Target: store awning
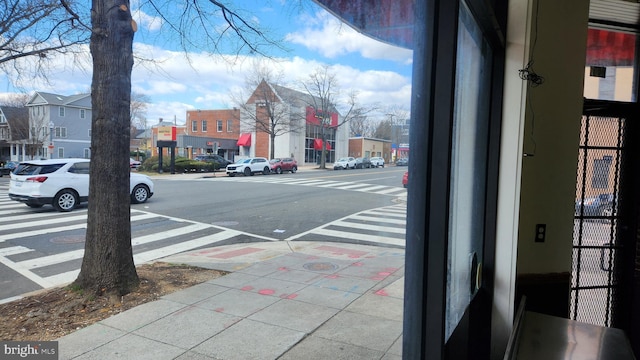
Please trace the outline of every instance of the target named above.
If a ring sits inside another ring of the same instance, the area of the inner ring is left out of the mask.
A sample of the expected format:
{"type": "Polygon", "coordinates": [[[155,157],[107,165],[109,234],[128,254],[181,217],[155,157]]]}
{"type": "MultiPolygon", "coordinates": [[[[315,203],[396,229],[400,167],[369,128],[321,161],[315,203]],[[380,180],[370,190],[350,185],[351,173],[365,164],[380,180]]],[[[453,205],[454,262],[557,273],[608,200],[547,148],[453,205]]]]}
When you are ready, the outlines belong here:
{"type": "MultiPolygon", "coordinates": [[[[322,140],[320,139],[314,139],[314,145],[313,143],[314,150],[322,150],[322,140]]],[[[329,142],[327,140],[326,145],[326,150],[331,150],[331,146],[329,142]]]]}
{"type": "Polygon", "coordinates": [[[237,144],[238,146],[249,147],[251,146],[251,134],[249,133],[244,133],[242,134],[241,134],[237,142],[237,144]]]}

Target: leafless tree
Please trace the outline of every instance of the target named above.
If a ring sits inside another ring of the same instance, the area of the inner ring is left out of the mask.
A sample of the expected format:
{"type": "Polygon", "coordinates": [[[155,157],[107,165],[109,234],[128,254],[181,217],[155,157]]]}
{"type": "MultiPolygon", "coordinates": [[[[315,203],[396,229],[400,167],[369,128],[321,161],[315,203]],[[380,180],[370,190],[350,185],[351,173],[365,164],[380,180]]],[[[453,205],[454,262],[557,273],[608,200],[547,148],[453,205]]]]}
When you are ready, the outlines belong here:
{"type": "MultiPolygon", "coordinates": [[[[93,60],[92,99],[92,157],[90,173],[90,195],[84,256],[80,272],[74,284],[89,291],[122,295],[128,293],[139,283],[132,254],[129,196],[129,153],[131,118],[131,75],[134,59],[132,47],[133,37],[138,25],[133,21],[128,0],[93,0],[91,10],[91,31],[90,48],[93,60]]],[[[243,51],[261,53],[264,48],[274,44],[262,32],[229,7],[215,0],[183,2],[181,10],[176,17],[162,6],[162,1],[149,0],[141,4],[149,7],[165,20],[165,35],[172,30],[185,50],[192,47],[205,48],[213,52],[220,51],[229,39],[239,39],[239,45],[234,43],[238,54],[243,51]],[[227,26],[213,25],[214,19],[223,21],[227,26]]]]}
{"type": "Polygon", "coordinates": [[[339,114],[338,109],[339,103],[340,90],[337,79],[335,74],[331,72],[327,64],[316,69],[302,85],[305,91],[309,96],[308,105],[313,109],[315,116],[319,120],[320,132],[322,143],[322,150],[320,164],[321,169],[326,169],[326,141],[330,128],[338,128],[348,123],[353,119],[358,119],[364,117],[370,112],[375,108],[365,108],[360,106],[357,101],[357,93],[353,92],[349,93],[344,105],[345,110],[342,116],[338,115],[338,121],[334,123],[332,120],[332,114],[339,114]]]}
{"type": "Polygon", "coordinates": [[[372,137],[375,129],[375,124],[373,120],[368,116],[363,116],[359,117],[355,117],[351,119],[349,124],[350,132],[350,136],[355,137],[353,136],[372,137]]]}
{"type": "Polygon", "coordinates": [[[230,95],[234,106],[240,109],[241,128],[268,134],[270,138],[269,158],[275,157],[275,143],[276,137],[289,133],[296,133],[304,130],[305,123],[301,118],[292,113],[290,104],[283,100],[278,94],[278,89],[283,87],[283,73],[277,74],[265,64],[256,63],[253,68],[255,69],[253,73],[249,74],[245,80],[245,89],[230,95]]]}
{"type": "Polygon", "coordinates": [[[53,53],[62,54],[77,54],[81,49],[77,46],[89,42],[89,28],[82,26],[77,10],[87,13],[86,9],[79,9],[83,2],[68,0],[0,0],[0,29],[0,70],[18,77],[46,76],[47,65],[53,53]],[[71,5],[75,8],[73,11],[71,5]]]}
{"type": "Polygon", "coordinates": [[[146,129],[146,114],[148,105],[151,101],[150,97],[142,93],[132,92],[131,96],[130,113],[131,126],[140,129],[146,129]]]}
{"type": "MultiPolygon", "coordinates": [[[[134,59],[132,44],[137,25],[132,17],[129,0],[92,0],[89,8],[86,2],[74,0],[0,0],[5,11],[0,14],[0,70],[17,77],[39,74],[46,76],[49,53],[82,51],[88,42],[93,64],[93,75],[91,89],[92,111],[92,127],[90,193],[85,248],[80,273],[74,284],[88,291],[121,295],[129,292],[139,283],[132,256],[129,196],[129,152],[131,120],[131,75],[134,59]]],[[[249,13],[244,13],[216,0],[197,0],[180,3],[180,11],[171,8],[176,3],[166,0],[148,0],[139,3],[140,11],[162,19],[162,36],[172,41],[178,39],[184,50],[199,49],[213,53],[260,54],[266,55],[272,47],[282,47],[277,39],[273,39],[253,21],[249,13]]],[[[34,126],[38,132],[43,126],[34,126]]]]}

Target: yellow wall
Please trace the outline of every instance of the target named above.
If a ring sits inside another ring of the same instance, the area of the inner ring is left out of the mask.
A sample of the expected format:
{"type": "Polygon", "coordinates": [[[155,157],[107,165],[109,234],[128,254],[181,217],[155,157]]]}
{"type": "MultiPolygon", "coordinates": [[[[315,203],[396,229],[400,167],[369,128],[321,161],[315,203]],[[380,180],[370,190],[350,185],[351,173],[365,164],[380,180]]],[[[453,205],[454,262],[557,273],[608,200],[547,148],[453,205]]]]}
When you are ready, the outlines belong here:
{"type": "Polygon", "coordinates": [[[578,145],[583,101],[583,88],[588,20],[588,2],[581,0],[558,1],[542,0],[537,7],[539,11],[536,21],[541,24],[536,35],[534,22],[531,37],[538,36],[535,45],[531,42],[530,52],[535,72],[544,77],[544,83],[536,87],[529,87],[526,99],[523,152],[534,155],[523,158],[518,240],[517,273],[522,274],[540,274],[572,271],[572,243],[578,145]],[[546,242],[535,243],[535,224],[547,224],[546,242]]]}

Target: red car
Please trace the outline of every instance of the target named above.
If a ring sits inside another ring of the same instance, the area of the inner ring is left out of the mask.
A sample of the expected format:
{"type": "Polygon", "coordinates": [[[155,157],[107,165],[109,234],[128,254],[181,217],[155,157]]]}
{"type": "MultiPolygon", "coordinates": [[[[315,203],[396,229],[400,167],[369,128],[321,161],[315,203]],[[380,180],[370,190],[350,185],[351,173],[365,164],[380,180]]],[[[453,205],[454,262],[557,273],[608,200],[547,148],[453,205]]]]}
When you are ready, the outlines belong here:
{"type": "Polygon", "coordinates": [[[406,171],[403,176],[402,181],[403,187],[406,188],[408,187],[408,171],[406,171]]]}
{"type": "Polygon", "coordinates": [[[281,174],[286,171],[293,173],[297,172],[298,167],[297,166],[297,161],[292,158],[274,158],[269,161],[271,170],[272,173],[281,174]]]}

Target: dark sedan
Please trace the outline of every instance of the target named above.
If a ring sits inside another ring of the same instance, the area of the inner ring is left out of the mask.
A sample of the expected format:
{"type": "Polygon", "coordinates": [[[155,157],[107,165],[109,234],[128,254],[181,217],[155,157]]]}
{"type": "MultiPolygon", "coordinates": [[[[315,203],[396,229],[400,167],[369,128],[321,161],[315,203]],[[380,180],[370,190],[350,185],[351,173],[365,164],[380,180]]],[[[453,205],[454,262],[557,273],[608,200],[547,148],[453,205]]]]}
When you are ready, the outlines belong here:
{"type": "Polygon", "coordinates": [[[13,161],[9,161],[1,167],[0,168],[0,177],[5,176],[3,175],[8,175],[18,166],[19,162],[13,161]]]}
{"type": "Polygon", "coordinates": [[[613,194],[609,193],[605,193],[594,197],[589,197],[584,199],[583,201],[577,200],[575,204],[575,214],[578,216],[610,216],[613,212],[613,207],[615,198],[613,194]]]}

